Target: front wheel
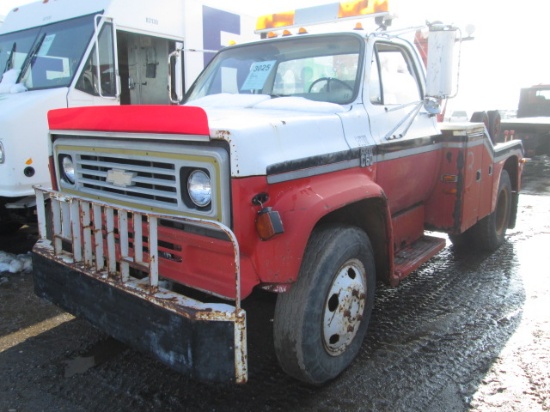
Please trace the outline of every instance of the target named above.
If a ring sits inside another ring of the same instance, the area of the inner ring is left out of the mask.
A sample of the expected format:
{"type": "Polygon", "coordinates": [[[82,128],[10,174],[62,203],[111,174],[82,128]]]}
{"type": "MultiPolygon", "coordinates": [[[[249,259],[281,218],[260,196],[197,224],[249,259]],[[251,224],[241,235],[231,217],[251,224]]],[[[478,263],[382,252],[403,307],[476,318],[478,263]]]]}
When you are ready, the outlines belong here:
{"type": "Polygon", "coordinates": [[[297,379],[310,384],[322,384],[340,374],[351,362],[359,351],[367,329],[373,306],[376,280],[373,253],[368,236],[359,227],[328,225],[314,231],[308,244],[298,279],[289,292],[279,295],[277,299],[274,322],[274,342],[276,354],[280,364],[285,372],[297,379]]]}

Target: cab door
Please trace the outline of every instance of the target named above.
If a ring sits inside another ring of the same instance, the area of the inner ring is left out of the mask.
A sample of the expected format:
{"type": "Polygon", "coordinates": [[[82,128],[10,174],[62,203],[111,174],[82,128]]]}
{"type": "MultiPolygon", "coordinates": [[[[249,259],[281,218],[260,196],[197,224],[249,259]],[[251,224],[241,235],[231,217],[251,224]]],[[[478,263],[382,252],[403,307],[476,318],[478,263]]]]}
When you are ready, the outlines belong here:
{"type": "MultiPolygon", "coordinates": [[[[68,107],[105,105],[118,105],[120,102],[120,80],[117,74],[118,70],[115,48],[115,28],[113,22],[103,18],[103,25],[98,25],[102,29],[96,29],[96,34],[93,38],[88,48],[88,53],[82,62],[79,69],[79,73],[74,84],[70,89],[67,96],[67,103],[68,107]]],[[[100,16],[97,16],[97,20],[100,20],[100,16]]]]}
{"type": "Polygon", "coordinates": [[[370,59],[367,55],[366,83],[364,99],[365,108],[368,114],[370,131],[376,142],[377,181],[384,190],[389,200],[392,214],[405,210],[424,201],[433,188],[438,170],[440,152],[435,141],[438,134],[435,116],[428,115],[423,106],[424,85],[422,64],[411,51],[409,47],[403,43],[377,39],[370,41],[370,59]]]}

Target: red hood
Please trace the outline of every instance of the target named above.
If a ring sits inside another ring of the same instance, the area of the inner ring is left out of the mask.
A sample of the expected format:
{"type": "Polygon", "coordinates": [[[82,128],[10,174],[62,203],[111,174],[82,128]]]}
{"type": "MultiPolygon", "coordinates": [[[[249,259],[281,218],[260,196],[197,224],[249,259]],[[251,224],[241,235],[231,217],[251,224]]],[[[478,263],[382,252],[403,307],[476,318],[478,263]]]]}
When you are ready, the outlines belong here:
{"type": "Polygon", "coordinates": [[[118,132],[161,133],[176,134],[209,135],[208,119],[204,109],[197,107],[187,106],[139,105],[133,106],[104,106],[84,107],[52,110],[48,112],[49,130],[82,130],[95,131],[118,132]]]}

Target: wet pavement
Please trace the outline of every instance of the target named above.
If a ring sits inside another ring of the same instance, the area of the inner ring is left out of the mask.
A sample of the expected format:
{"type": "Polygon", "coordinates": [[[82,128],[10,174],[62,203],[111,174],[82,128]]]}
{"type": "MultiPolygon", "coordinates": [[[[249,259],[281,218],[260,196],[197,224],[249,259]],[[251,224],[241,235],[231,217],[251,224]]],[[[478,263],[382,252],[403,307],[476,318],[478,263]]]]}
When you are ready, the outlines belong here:
{"type": "MultiPolygon", "coordinates": [[[[298,383],[284,374],[278,367],[272,344],[273,295],[258,292],[245,301],[249,323],[249,383],[243,386],[202,384],[187,379],[144,354],[137,352],[35,296],[30,273],[1,273],[0,287],[0,411],[145,411],[149,410],[202,411],[467,411],[550,411],[550,283],[547,278],[550,271],[550,162],[547,157],[527,164],[516,229],[508,231],[507,242],[493,254],[467,254],[449,246],[394,289],[379,285],[371,325],[358,359],[337,379],[323,387],[312,387],[298,383]]],[[[0,250],[23,253],[30,248],[36,235],[32,225],[9,237],[0,237],[0,250]]]]}

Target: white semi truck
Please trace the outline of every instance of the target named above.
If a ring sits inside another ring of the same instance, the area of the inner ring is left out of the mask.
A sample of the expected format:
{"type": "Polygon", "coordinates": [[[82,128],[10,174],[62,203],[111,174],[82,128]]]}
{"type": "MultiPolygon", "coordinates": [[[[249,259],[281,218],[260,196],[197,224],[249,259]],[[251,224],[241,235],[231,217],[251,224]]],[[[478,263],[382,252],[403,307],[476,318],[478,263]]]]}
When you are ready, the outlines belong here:
{"type": "Polygon", "coordinates": [[[253,37],[254,22],[252,18],[212,7],[200,1],[180,0],[162,0],[158,2],[125,0],[45,0],[14,8],[5,18],[0,31],[0,225],[3,231],[19,228],[22,219],[35,205],[33,185],[49,185],[47,133],[46,113],[51,109],[81,106],[147,104],[168,104],[180,102],[185,91],[216,51],[231,41],[242,42],[253,37]]]}

